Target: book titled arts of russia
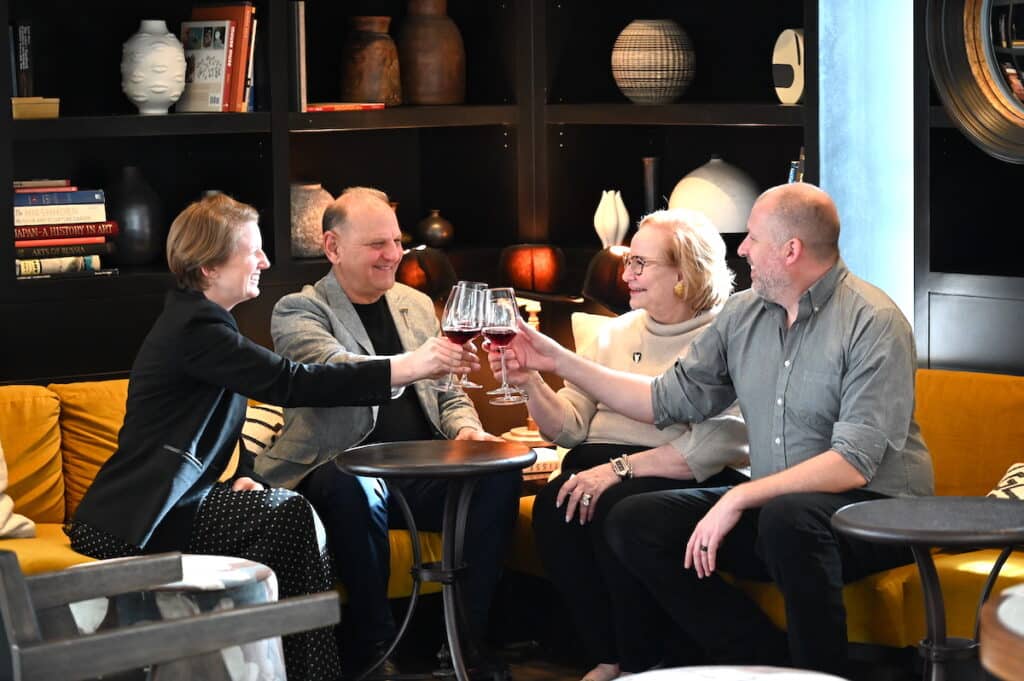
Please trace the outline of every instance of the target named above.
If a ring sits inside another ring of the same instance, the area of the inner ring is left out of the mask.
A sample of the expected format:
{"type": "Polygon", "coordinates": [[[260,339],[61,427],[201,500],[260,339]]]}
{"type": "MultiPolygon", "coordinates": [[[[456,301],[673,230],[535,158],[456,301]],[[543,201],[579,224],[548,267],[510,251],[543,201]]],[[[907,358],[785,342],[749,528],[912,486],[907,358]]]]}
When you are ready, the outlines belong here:
{"type": "Polygon", "coordinates": [[[235,22],[228,20],[182,21],[181,38],[184,49],[186,62],[185,89],[176,106],[177,112],[213,112],[228,111],[231,84],[235,22]]]}

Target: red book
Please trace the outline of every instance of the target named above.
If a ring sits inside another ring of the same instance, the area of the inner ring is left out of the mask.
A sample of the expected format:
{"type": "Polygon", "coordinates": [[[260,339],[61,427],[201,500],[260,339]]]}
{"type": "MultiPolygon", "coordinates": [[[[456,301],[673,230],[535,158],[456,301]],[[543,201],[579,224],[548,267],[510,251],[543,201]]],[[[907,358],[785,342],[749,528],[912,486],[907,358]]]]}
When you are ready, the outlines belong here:
{"type": "Polygon", "coordinates": [[[100,236],[91,236],[87,237],[77,237],[42,239],[33,239],[15,240],[15,248],[41,246],[53,246],[72,245],[95,244],[104,243],[106,237],[100,236]]]}
{"type": "Polygon", "coordinates": [[[233,71],[226,100],[225,111],[240,112],[246,111],[244,95],[248,65],[253,56],[249,53],[251,42],[250,38],[256,6],[246,1],[234,2],[226,1],[224,2],[193,8],[191,19],[204,21],[215,20],[234,20],[235,28],[234,36],[232,40],[233,52],[229,49],[229,62],[233,71]]]}
{"type": "Polygon", "coordinates": [[[78,191],[78,186],[67,186],[35,187],[23,187],[15,188],[15,193],[37,193],[78,191]]]}
{"type": "Polygon", "coordinates": [[[14,228],[15,240],[33,241],[44,239],[56,239],[86,237],[99,237],[118,235],[119,229],[116,221],[109,220],[102,222],[67,224],[59,224],[20,226],[14,228]]]}
{"type": "Polygon", "coordinates": [[[368,103],[346,102],[319,102],[315,103],[307,103],[306,112],[326,112],[343,111],[366,110],[376,110],[385,108],[384,103],[368,103]]]}

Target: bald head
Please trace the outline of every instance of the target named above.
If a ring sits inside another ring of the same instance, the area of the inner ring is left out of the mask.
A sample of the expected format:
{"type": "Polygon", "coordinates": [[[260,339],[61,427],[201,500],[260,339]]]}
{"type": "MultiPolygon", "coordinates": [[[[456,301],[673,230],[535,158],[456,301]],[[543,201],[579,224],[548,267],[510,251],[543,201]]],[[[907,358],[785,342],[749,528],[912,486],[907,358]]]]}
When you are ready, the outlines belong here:
{"type": "Polygon", "coordinates": [[[803,244],[805,251],[817,260],[830,262],[838,258],[838,245],[840,226],[838,211],[831,197],[823,190],[809,183],[798,182],[771,187],[759,197],[755,205],[765,211],[769,228],[778,244],[793,238],[799,239],[803,244]]]}
{"type": "Polygon", "coordinates": [[[322,228],[325,233],[331,230],[342,232],[354,221],[353,214],[358,214],[366,210],[374,211],[382,207],[391,210],[388,197],[384,192],[374,188],[364,187],[351,187],[344,190],[338,198],[325,210],[322,220],[322,228]]]}

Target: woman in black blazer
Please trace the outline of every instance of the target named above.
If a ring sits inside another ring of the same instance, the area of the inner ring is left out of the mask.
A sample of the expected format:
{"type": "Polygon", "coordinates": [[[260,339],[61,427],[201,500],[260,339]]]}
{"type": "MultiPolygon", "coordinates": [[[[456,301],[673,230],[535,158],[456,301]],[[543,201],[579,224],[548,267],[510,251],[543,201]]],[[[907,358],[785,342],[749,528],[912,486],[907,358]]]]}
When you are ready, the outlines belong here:
{"type": "MultiPolygon", "coordinates": [[[[476,360],[456,344],[438,343],[388,359],[348,363],[302,364],[289,361],[243,337],[229,311],[238,303],[257,297],[260,273],[270,265],[262,249],[256,209],[218,193],[190,205],[173,221],[167,241],[167,262],[179,285],[167,295],[165,307],[140,348],[130,374],[126,414],[116,451],[100,470],[66,530],[74,550],[99,559],[172,550],[243,557],[266,564],[277,574],[281,597],[331,590],[335,578],[315,513],[303,497],[288,490],[267,488],[252,472],[252,461],[243,453],[236,474],[229,482],[217,482],[229,464],[246,415],[247,397],[282,406],[337,406],[381,404],[392,398],[391,387],[446,374],[476,360]]],[[[285,662],[290,679],[334,679],[342,675],[332,631],[325,629],[284,637],[285,662]]]]}

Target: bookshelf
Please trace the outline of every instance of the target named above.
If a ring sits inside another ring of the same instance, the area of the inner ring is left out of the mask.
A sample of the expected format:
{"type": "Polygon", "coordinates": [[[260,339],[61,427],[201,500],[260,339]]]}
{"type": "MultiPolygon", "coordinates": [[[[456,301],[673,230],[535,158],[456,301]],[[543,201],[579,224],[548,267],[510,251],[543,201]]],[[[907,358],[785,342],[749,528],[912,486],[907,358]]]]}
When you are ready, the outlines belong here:
{"type": "MultiPolygon", "coordinates": [[[[269,314],[276,299],[325,274],[327,261],[293,259],[290,251],[289,184],[318,181],[334,194],[354,184],[380,186],[399,202],[398,218],[407,231],[432,208],[438,208],[456,227],[450,255],[461,277],[492,279],[500,248],[516,242],[552,242],[568,251],[570,285],[579,286],[589,256],[600,247],[591,220],[602,189],[620,188],[634,220],[643,210],[641,156],[661,158],[659,195],[667,198],[678,179],[716,153],[751,173],[763,187],[784,181],[790,160],[806,147],[808,180],[817,178],[817,3],[813,0],[743,1],[726,5],[652,0],[624,3],[600,0],[449,0],[448,13],[460,28],[467,54],[467,99],[463,105],[302,114],[289,109],[288,0],[257,0],[256,112],[138,116],[120,90],[120,49],[142,18],[164,18],[173,31],[190,14],[189,0],[92,0],[86,11],[74,0],[0,0],[0,13],[12,19],[28,11],[46,60],[39,60],[36,94],[61,97],[61,119],[16,121],[0,114],[0,184],[23,177],[72,177],[81,186],[102,188],[123,165],[135,163],[161,197],[167,221],[205,189],[220,189],[256,206],[271,267],[263,276],[261,296],[234,311],[244,333],[269,346],[269,314]],[[634,17],[673,17],[693,36],[698,56],[697,76],[689,91],[675,104],[645,107],[629,104],[611,80],[609,53],[616,34],[634,17]],[[805,105],[779,106],[771,84],[771,50],[779,31],[803,26],[807,53],[805,105]]],[[[124,375],[172,280],[162,265],[123,269],[116,279],[62,281],[16,281],[10,267],[0,271],[0,312],[17,331],[0,339],[0,382],[43,381],[74,376],[124,375]],[[86,348],[82,334],[102,340],[86,348]]],[[[401,0],[306,1],[308,100],[336,101],[340,74],[338,51],[350,15],[383,13],[400,26],[406,7],[401,0]]],[[[0,262],[12,262],[12,243],[0,238],[0,262]]],[[[11,231],[11,210],[0,210],[0,233],[11,231]]],[[[1,50],[0,65],[9,69],[8,49],[1,50]]],[[[4,79],[0,95],[9,96],[10,84],[4,79]]]]}

